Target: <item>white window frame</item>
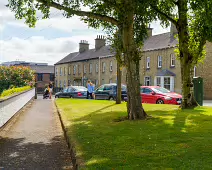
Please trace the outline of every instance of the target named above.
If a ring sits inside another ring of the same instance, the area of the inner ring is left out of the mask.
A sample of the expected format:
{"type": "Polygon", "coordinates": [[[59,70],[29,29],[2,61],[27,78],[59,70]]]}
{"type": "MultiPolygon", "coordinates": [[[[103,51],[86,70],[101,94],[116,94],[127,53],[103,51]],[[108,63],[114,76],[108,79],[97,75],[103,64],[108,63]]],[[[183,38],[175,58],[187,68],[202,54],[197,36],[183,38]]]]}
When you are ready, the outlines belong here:
{"type": "Polygon", "coordinates": [[[75,76],[76,73],[77,65],[74,65],[73,68],[73,73],[75,76]]]}
{"type": "Polygon", "coordinates": [[[99,65],[100,64],[96,63],[96,73],[100,72],[99,71],[99,65]]]}
{"type": "Polygon", "coordinates": [[[84,67],[83,72],[86,73],[86,65],[84,63],[84,67]]]}
{"type": "Polygon", "coordinates": [[[158,68],[161,68],[162,66],[162,56],[158,56],[157,62],[158,60],[157,64],[158,62],[158,68]]]}
{"type": "Polygon", "coordinates": [[[60,79],[59,83],[59,87],[62,88],[62,81],[60,79]]]}
{"type": "Polygon", "coordinates": [[[63,73],[62,69],[64,68],[60,67],[60,76],[62,76],[62,71],[63,73]]]}
{"type": "Polygon", "coordinates": [[[170,89],[167,90],[169,90],[173,92],[174,92],[174,76],[159,76],[155,76],[154,83],[155,86],[159,85],[157,83],[157,78],[159,78],[160,77],[161,83],[160,87],[164,87],[164,79],[165,77],[169,77],[170,79],[170,89]]]}
{"type": "Polygon", "coordinates": [[[147,86],[151,86],[151,80],[150,76],[145,76],[144,79],[144,85],[147,86]],[[149,85],[147,85],[147,82],[149,82],[149,85]]]}
{"type": "Polygon", "coordinates": [[[150,67],[150,57],[147,57],[146,60],[146,68],[149,69],[150,67]]]}
{"type": "Polygon", "coordinates": [[[112,73],[113,69],[113,63],[114,62],[110,61],[110,70],[112,73]]]}
{"type": "Polygon", "coordinates": [[[102,64],[102,72],[105,72],[106,68],[106,65],[104,61],[102,64]]]}
{"type": "Polygon", "coordinates": [[[92,73],[92,63],[90,63],[89,66],[89,73],[92,73]]]}
{"type": "Polygon", "coordinates": [[[176,61],[176,58],[174,54],[172,54],[174,53],[170,54],[170,61],[171,67],[175,67],[176,62],[175,64],[176,61]]]}
{"type": "Polygon", "coordinates": [[[58,68],[56,68],[55,70],[55,74],[57,77],[58,73],[58,68]]]}

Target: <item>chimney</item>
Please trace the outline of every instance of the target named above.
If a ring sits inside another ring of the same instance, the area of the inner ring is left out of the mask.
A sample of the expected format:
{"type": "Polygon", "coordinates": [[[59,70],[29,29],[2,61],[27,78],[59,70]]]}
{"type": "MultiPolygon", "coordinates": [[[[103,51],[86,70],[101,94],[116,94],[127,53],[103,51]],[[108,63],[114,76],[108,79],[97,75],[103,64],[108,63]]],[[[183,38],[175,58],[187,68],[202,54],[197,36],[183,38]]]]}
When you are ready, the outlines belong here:
{"type": "Polygon", "coordinates": [[[95,49],[97,50],[106,45],[106,40],[104,36],[102,35],[97,35],[97,38],[95,40],[95,49]]]}
{"type": "Polygon", "coordinates": [[[89,46],[88,41],[85,40],[81,40],[79,44],[79,52],[81,53],[85,51],[89,50],[89,46]]]}
{"type": "Polygon", "coordinates": [[[146,39],[152,36],[152,32],[153,28],[150,28],[150,23],[147,29],[147,37],[144,39],[146,39]]]}
{"type": "Polygon", "coordinates": [[[171,22],[170,32],[171,36],[176,36],[174,35],[178,34],[178,32],[175,25],[172,23],[171,22]]]}

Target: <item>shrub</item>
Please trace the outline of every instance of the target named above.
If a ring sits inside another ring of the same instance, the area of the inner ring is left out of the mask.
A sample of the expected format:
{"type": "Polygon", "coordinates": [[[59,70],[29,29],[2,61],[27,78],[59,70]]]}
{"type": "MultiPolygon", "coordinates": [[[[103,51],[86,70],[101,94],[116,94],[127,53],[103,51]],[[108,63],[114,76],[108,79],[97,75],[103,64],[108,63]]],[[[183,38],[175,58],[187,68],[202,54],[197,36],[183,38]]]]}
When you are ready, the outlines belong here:
{"type": "Polygon", "coordinates": [[[18,93],[28,90],[32,88],[31,86],[23,86],[25,87],[20,87],[14,88],[14,87],[10,89],[6,90],[4,90],[0,96],[0,98],[7,97],[12,95],[18,93]]]}

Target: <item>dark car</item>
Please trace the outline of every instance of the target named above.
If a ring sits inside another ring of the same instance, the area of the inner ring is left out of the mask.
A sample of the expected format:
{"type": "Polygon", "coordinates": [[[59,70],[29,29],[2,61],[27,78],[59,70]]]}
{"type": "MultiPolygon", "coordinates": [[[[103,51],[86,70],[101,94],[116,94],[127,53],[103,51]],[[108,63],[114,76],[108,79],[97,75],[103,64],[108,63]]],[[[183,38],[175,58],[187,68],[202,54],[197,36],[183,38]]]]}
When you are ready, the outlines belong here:
{"type": "MultiPolygon", "coordinates": [[[[117,84],[113,83],[109,84],[105,84],[101,86],[95,90],[95,99],[113,100],[115,100],[117,96],[117,84]]],[[[127,95],[127,90],[125,85],[121,85],[121,94],[122,92],[121,97],[123,101],[124,99],[127,95]]]]}
{"type": "Polygon", "coordinates": [[[67,87],[60,92],[59,92],[55,94],[55,98],[86,98],[87,96],[87,88],[86,88],[83,86],[69,86],[67,87]]]}

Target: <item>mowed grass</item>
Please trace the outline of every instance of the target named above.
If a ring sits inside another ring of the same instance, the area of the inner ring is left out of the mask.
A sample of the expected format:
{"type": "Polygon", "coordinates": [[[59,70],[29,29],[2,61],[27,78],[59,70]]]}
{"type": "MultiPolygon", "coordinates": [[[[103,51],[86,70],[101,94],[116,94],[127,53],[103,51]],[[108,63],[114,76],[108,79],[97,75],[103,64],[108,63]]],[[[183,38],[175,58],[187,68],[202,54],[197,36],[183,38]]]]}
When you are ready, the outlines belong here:
{"type": "Polygon", "coordinates": [[[58,99],[56,102],[60,110],[71,141],[75,144],[78,156],[84,160],[86,169],[93,170],[122,170],[165,169],[169,170],[174,169],[190,169],[194,170],[207,169],[212,169],[212,108],[200,107],[193,110],[180,111],[177,106],[169,105],[156,105],[144,104],[145,111],[154,118],[146,120],[132,121],[127,121],[116,122],[115,119],[127,115],[126,110],[126,103],[118,105],[111,101],[79,100],[68,99],[58,99]]]}

